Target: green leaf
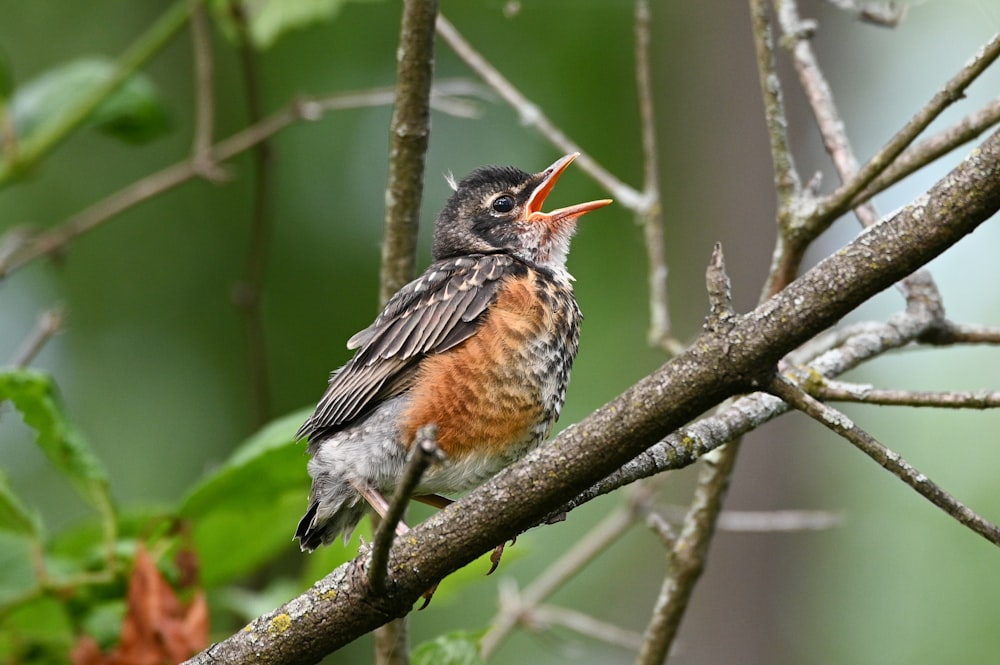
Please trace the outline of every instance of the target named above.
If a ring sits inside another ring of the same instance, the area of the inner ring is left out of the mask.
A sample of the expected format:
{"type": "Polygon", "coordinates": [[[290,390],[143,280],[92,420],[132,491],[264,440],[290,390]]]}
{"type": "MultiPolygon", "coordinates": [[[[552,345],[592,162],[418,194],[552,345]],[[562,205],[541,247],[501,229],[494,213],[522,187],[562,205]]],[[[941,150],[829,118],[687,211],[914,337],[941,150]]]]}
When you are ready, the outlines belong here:
{"type": "Polygon", "coordinates": [[[31,535],[37,535],[39,531],[39,524],[36,516],[31,513],[14,493],[10,486],[8,476],[0,468],[0,529],[31,535]]]}
{"type": "MultiPolygon", "coordinates": [[[[73,60],[47,71],[17,88],[10,104],[16,133],[22,142],[54,125],[83,98],[114,77],[117,65],[112,60],[96,57],[73,60]]],[[[90,116],[89,123],[108,135],[130,143],[146,143],[166,133],[170,124],[166,109],[155,86],[149,78],[141,74],[135,74],[102,102],[90,116]]]]}
{"type": "Polygon", "coordinates": [[[32,663],[32,665],[43,665],[67,662],[67,655],[72,647],[74,639],[73,626],[67,611],[67,606],[60,600],[50,596],[39,596],[8,611],[4,615],[3,630],[0,634],[0,662],[9,663],[32,663]]]}
{"type": "Polygon", "coordinates": [[[306,508],[309,484],[304,445],[293,444],[295,430],[309,414],[297,413],[271,423],[239,447],[227,462],[197,485],[181,504],[180,515],[192,522],[192,534],[202,563],[201,574],[206,587],[222,584],[254,570],[281,552],[297,550],[292,541],[295,525],[306,508]]]}
{"type": "Polygon", "coordinates": [[[21,598],[37,589],[38,584],[32,564],[32,558],[35,554],[33,547],[32,540],[21,535],[4,532],[0,532],[0,609],[17,599],[21,598]]]}
{"type": "Polygon", "coordinates": [[[485,631],[473,633],[461,631],[440,636],[431,641],[420,644],[413,651],[411,659],[412,665],[485,665],[485,661],[481,657],[479,651],[479,642],[485,631]]]}
{"type": "Polygon", "coordinates": [[[348,0],[239,0],[240,10],[233,9],[233,0],[216,0],[212,5],[216,18],[229,38],[237,41],[242,31],[241,27],[235,17],[238,11],[244,11],[250,40],[253,46],[259,49],[267,49],[287,32],[317,23],[332,21],[348,0]]]}
{"type": "Polygon", "coordinates": [[[105,470],[81,434],[66,416],[55,386],[50,376],[39,372],[24,370],[0,371],[0,401],[10,400],[22,415],[24,422],[36,432],[38,444],[49,460],[71,483],[84,498],[98,510],[106,527],[112,526],[109,521],[114,519],[108,480],[105,470]]]}

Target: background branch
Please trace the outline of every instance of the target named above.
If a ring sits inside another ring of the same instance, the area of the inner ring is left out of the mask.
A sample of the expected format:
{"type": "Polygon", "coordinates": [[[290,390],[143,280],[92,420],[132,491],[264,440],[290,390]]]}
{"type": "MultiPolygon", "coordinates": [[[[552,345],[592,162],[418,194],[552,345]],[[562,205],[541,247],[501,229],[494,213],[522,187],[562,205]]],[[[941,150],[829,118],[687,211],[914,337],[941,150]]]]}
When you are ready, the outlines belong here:
{"type": "Polygon", "coordinates": [[[847,416],[816,400],[785,377],[776,377],[768,387],[769,391],[812,418],[840,435],[956,520],[996,545],[1000,545],[1000,527],[982,517],[956,499],[912,466],[897,453],[887,448],[850,420],[847,416]]]}
{"type": "MultiPolygon", "coordinates": [[[[42,257],[58,253],[66,249],[71,242],[109,221],[119,214],[195,178],[203,176],[202,161],[194,155],[141,179],[96,203],[58,225],[32,238],[19,240],[14,250],[0,254],[0,279],[42,257]]],[[[324,114],[333,111],[391,104],[395,99],[394,92],[386,87],[365,91],[338,93],[314,98],[304,97],[295,100],[266,118],[218,142],[211,149],[210,162],[221,163],[251,149],[280,131],[298,122],[319,120],[324,114]]],[[[437,88],[447,111],[469,113],[469,107],[452,103],[451,94],[479,94],[479,90],[463,81],[442,81],[437,88]]]]}

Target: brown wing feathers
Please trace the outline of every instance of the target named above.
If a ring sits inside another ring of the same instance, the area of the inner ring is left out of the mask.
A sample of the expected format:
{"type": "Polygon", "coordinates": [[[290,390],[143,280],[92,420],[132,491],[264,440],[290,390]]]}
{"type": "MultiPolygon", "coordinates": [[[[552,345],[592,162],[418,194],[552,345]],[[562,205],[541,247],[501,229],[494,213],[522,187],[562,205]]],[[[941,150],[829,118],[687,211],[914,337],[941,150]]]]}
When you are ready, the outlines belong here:
{"type": "Polygon", "coordinates": [[[371,326],[355,334],[348,342],[348,348],[358,349],[354,357],[331,377],[328,388],[313,414],[299,430],[297,437],[315,439],[317,434],[337,430],[384,400],[405,390],[411,373],[422,356],[447,350],[471,336],[479,326],[482,315],[496,298],[499,287],[505,277],[523,272],[527,268],[508,255],[499,254],[460,257],[435,263],[419,278],[397,292],[371,326]]]}

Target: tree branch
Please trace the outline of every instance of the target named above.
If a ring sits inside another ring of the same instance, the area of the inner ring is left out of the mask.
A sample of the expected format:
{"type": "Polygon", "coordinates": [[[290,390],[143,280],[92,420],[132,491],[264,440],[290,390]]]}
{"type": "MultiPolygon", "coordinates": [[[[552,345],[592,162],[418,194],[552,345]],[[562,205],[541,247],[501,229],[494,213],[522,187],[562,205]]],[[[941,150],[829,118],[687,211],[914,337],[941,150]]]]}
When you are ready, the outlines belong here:
{"type": "Polygon", "coordinates": [[[912,466],[897,453],[887,448],[853,422],[844,414],[818,401],[784,376],[776,376],[767,388],[770,392],[846,439],[883,467],[956,520],[994,544],[1000,546],[1000,527],[977,514],[912,466]]]}
{"type": "MultiPolygon", "coordinates": [[[[197,177],[203,176],[204,156],[194,155],[132,183],[41,234],[26,239],[20,229],[11,243],[14,248],[0,250],[0,280],[35,260],[62,251],[74,240],[100,226],[124,211],[197,177]]],[[[325,113],[338,110],[390,104],[395,100],[393,89],[379,88],[365,91],[337,93],[315,98],[302,97],[291,102],[277,112],[217,143],[210,150],[209,161],[213,163],[224,162],[250,149],[282,130],[298,122],[319,120],[325,113]]],[[[468,114],[470,109],[449,96],[480,93],[465,81],[441,81],[432,95],[432,104],[450,112],[468,114]]]]}
{"type": "Polygon", "coordinates": [[[973,392],[937,392],[881,389],[877,389],[870,385],[864,385],[839,381],[824,380],[820,382],[811,382],[806,385],[807,392],[818,400],[827,401],[841,401],[880,405],[947,408],[988,409],[1000,407],[1000,391],[985,390],[973,392]]]}
{"type": "Polygon", "coordinates": [[[437,0],[408,0],[404,5],[396,72],[396,101],[390,126],[389,172],[385,200],[385,230],[382,248],[380,283],[380,300],[383,304],[415,276],[416,243],[422,194],[425,159],[430,133],[430,101],[434,54],[434,24],[438,9],[437,0]]]}

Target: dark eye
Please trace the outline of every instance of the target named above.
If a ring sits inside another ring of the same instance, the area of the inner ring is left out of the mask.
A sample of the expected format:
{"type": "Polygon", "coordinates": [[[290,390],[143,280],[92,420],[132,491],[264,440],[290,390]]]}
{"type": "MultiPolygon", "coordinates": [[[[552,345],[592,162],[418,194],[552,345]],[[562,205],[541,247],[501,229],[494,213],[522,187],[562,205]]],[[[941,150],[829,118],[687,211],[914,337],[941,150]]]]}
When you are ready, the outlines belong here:
{"type": "Polygon", "coordinates": [[[515,206],[515,203],[513,197],[506,195],[502,195],[493,200],[492,205],[493,210],[499,213],[507,213],[513,210],[515,206]]]}

